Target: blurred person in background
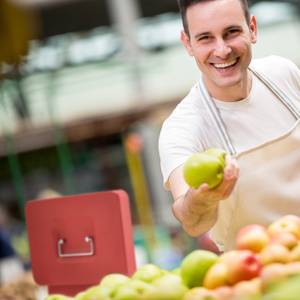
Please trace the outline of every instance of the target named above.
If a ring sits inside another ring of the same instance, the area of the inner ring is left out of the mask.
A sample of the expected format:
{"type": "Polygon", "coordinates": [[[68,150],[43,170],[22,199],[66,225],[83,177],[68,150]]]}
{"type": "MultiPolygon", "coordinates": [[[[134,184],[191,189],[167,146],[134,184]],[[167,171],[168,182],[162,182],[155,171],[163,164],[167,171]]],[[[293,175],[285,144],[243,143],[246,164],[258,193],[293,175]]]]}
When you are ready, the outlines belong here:
{"type": "MultiPolygon", "coordinates": [[[[187,233],[196,237],[208,233],[221,251],[234,248],[236,235],[241,227],[253,223],[267,225],[282,215],[293,214],[300,216],[300,93],[300,71],[294,63],[286,58],[273,56],[257,59],[252,59],[252,46],[257,40],[257,25],[255,16],[250,15],[247,0],[178,0],[183,23],[181,40],[189,55],[193,57],[201,73],[200,79],[164,122],[159,136],[159,147],[161,166],[165,187],[170,190],[174,198],[173,213],[187,233]],[[212,147],[217,147],[226,150],[227,154],[223,182],[214,189],[210,189],[206,183],[196,189],[190,188],[183,179],[183,164],[193,154],[212,147]]],[[[283,37],[278,42],[285,42],[283,37]]]]}
{"type": "Polygon", "coordinates": [[[9,217],[6,208],[0,204],[0,284],[5,283],[14,279],[18,276],[24,273],[23,265],[18,257],[12,244],[11,239],[8,228],[9,217]]]}

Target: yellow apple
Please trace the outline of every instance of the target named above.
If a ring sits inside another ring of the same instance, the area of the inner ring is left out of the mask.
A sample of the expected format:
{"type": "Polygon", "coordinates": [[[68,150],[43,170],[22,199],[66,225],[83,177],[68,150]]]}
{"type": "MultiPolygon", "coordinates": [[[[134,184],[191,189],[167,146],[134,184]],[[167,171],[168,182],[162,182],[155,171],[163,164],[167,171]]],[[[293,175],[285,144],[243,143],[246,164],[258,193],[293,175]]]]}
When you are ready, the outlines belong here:
{"type": "Polygon", "coordinates": [[[290,251],[290,261],[299,261],[300,263],[300,241],[298,241],[297,245],[293,248],[290,251]]]}
{"type": "Polygon", "coordinates": [[[289,232],[293,234],[299,241],[300,239],[300,219],[298,216],[292,215],[285,215],[277,220],[270,224],[267,229],[272,238],[282,232],[289,232]]]}
{"type": "Polygon", "coordinates": [[[202,287],[197,287],[190,289],[185,295],[183,299],[184,300],[218,300],[220,299],[217,294],[213,291],[202,287]]]}
{"type": "Polygon", "coordinates": [[[286,263],[290,261],[290,255],[289,251],[284,245],[275,243],[270,243],[272,244],[267,245],[258,255],[261,262],[264,265],[272,263],[286,263]]]}
{"type": "Polygon", "coordinates": [[[219,263],[217,262],[208,270],[204,278],[203,285],[205,288],[210,289],[214,289],[218,287],[224,286],[228,284],[228,266],[224,263],[219,263]]]}
{"type": "Polygon", "coordinates": [[[290,232],[279,232],[279,233],[272,237],[271,243],[277,243],[281,244],[287,248],[290,249],[292,249],[297,245],[298,241],[297,237],[293,234],[290,232]]]}
{"type": "Polygon", "coordinates": [[[259,278],[253,278],[255,279],[244,281],[238,282],[233,288],[233,300],[239,300],[244,299],[242,300],[251,299],[261,299],[258,297],[261,297],[262,293],[262,286],[261,279],[259,278]]]}
{"type": "Polygon", "coordinates": [[[270,236],[268,235],[266,227],[256,224],[252,224],[254,225],[248,225],[240,229],[237,235],[236,240],[236,248],[239,249],[245,249],[250,250],[254,252],[259,252],[270,243],[270,236]]]}

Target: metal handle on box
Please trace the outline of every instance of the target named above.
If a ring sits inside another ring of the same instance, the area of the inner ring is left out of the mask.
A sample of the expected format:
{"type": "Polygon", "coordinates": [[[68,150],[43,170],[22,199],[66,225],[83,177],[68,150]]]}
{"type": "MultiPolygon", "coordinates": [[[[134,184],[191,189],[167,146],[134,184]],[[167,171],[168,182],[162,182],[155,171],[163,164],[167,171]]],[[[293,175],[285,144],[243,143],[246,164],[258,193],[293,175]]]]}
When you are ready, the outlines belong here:
{"type": "Polygon", "coordinates": [[[61,238],[62,239],[59,239],[57,244],[58,252],[58,256],[61,257],[73,257],[86,256],[90,256],[94,255],[94,243],[92,238],[88,236],[87,235],[84,239],[84,241],[90,245],[90,250],[87,252],[68,253],[63,253],[62,247],[65,242],[65,240],[61,238]]]}

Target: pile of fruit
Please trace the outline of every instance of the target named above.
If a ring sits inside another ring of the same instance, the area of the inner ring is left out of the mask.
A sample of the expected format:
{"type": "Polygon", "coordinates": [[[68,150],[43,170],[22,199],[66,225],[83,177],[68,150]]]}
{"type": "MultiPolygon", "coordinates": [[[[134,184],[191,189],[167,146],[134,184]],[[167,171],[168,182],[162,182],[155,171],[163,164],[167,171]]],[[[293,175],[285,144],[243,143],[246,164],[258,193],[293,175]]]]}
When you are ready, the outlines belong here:
{"type": "Polygon", "coordinates": [[[293,215],[286,215],[266,227],[259,225],[248,225],[241,229],[236,237],[236,249],[224,253],[219,256],[212,252],[198,249],[192,252],[183,259],[179,268],[171,271],[164,270],[153,264],[147,264],[141,267],[130,277],[120,274],[110,274],[105,276],[98,285],[80,293],[73,298],[60,295],[49,295],[47,300],[148,300],[287,300],[293,300],[300,299],[300,218],[293,215]]]}

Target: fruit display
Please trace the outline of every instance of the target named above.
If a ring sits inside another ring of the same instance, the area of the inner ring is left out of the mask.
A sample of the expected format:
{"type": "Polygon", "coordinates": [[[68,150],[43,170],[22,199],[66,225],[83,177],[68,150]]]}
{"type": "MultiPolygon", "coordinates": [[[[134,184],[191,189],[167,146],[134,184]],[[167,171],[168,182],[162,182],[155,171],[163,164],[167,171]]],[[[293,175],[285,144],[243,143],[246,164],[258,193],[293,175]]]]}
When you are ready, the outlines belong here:
{"type": "Polygon", "coordinates": [[[184,257],[179,268],[172,270],[165,270],[154,264],[141,265],[131,277],[120,274],[109,274],[102,278],[99,284],[79,293],[74,298],[61,295],[49,295],[46,300],[186,300],[295,300],[300,298],[300,218],[293,215],[286,215],[276,220],[268,226],[254,224],[243,227],[239,232],[236,238],[236,245],[234,249],[218,255],[210,251],[199,249],[193,251],[184,257]]]}
{"type": "Polygon", "coordinates": [[[204,183],[208,184],[209,188],[213,189],[219,185],[223,179],[224,174],[225,160],[226,153],[224,150],[216,148],[211,148],[203,152],[194,154],[188,158],[184,165],[183,171],[183,175],[185,180],[189,186],[193,188],[197,188],[204,183]]]}

